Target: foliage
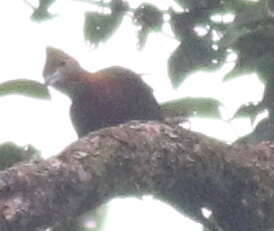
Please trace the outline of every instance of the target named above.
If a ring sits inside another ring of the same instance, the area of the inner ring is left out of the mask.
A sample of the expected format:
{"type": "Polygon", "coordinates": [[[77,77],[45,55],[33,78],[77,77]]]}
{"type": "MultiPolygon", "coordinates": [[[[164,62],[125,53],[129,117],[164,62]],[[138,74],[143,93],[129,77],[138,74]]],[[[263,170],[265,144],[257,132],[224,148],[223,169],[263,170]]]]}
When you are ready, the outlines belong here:
{"type": "Polygon", "coordinates": [[[187,38],[181,43],[171,55],[168,61],[168,67],[169,75],[171,82],[174,87],[178,87],[189,74],[204,67],[208,67],[214,65],[209,57],[213,56],[212,50],[209,44],[204,43],[204,41],[199,39],[192,38],[187,38]]]}
{"type": "Polygon", "coordinates": [[[56,0],[40,0],[38,1],[38,5],[39,6],[35,7],[26,0],[24,0],[26,3],[27,4],[33,9],[33,14],[32,12],[31,19],[35,22],[41,22],[47,20],[48,20],[54,17],[48,10],[50,7],[56,0]]]}
{"type": "Polygon", "coordinates": [[[122,21],[122,19],[128,7],[127,3],[126,5],[122,0],[113,0],[110,5],[111,11],[111,13],[109,14],[94,12],[86,12],[85,17],[84,32],[84,36],[86,40],[87,41],[91,44],[97,46],[99,43],[104,41],[108,39],[118,28],[122,21]]]}
{"type": "Polygon", "coordinates": [[[198,98],[186,97],[188,98],[184,98],[171,101],[161,104],[161,107],[165,115],[165,116],[174,117],[182,116],[187,117],[202,117],[215,118],[220,119],[221,117],[219,112],[219,108],[221,105],[221,103],[215,99],[209,98],[198,98]]]}
{"type": "Polygon", "coordinates": [[[134,12],[133,19],[133,21],[135,24],[140,26],[141,28],[138,32],[138,40],[139,40],[138,44],[139,48],[143,48],[147,39],[148,35],[151,31],[159,31],[161,28],[163,24],[163,16],[161,11],[155,6],[151,4],[146,3],[142,3],[134,12]]]}
{"type": "Polygon", "coordinates": [[[255,120],[258,115],[266,110],[265,106],[262,103],[256,104],[252,102],[251,103],[245,104],[239,107],[238,109],[234,114],[232,118],[232,119],[239,118],[249,118],[252,125],[254,124],[255,120]]]}
{"type": "Polygon", "coordinates": [[[22,147],[15,144],[11,142],[8,142],[0,144],[0,170],[3,170],[10,167],[19,162],[24,161],[28,161],[32,159],[35,159],[40,158],[40,154],[38,150],[31,145],[24,146],[22,147]]]}
{"type": "MultiPolygon", "coordinates": [[[[257,1],[245,0],[174,0],[183,10],[175,10],[171,7],[166,10],[159,9],[156,4],[144,3],[135,8],[130,8],[130,1],[117,0],[107,1],[85,0],[77,0],[99,5],[98,11],[86,12],[84,27],[84,38],[92,45],[97,45],[109,39],[116,32],[125,16],[132,17],[133,24],[139,27],[138,34],[138,48],[143,49],[150,33],[162,31],[164,24],[168,24],[179,44],[171,54],[167,62],[169,78],[174,88],[180,87],[189,76],[189,74],[199,70],[213,70],[220,67],[226,63],[226,57],[233,52],[237,54],[234,68],[223,77],[225,81],[234,79],[242,75],[256,72],[266,86],[264,97],[257,108],[253,101],[248,105],[242,105],[235,114],[232,119],[244,116],[250,118],[251,122],[255,121],[257,115],[264,109],[268,110],[271,116],[274,109],[272,102],[274,82],[272,76],[274,72],[274,47],[273,43],[274,35],[274,8],[271,0],[261,0],[257,1]],[[226,19],[229,15],[235,18],[227,22],[226,19]],[[205,32],[199,33],[198,27],[205,32]],[[168,20],[163,19],[168,15],[168,20]],[[106,13],[107,8],[110,13],[106,13]]],[[[208,113],[208,102],[197,99],[191,99],[192,103],[184,103],[190,99],[185,99],[183,104],[181,100],[168,102],[164,105],[163,109],[166,113],[167,108],[174,110],[180,101],[179,109],[183,105],[187,115],[193,116],[197,114],[216,117],[218,107],[211,107],[213,113],[208,113]]],[[[36,11],[48,12],[48,8],[56,1],[52,0],[40,0],[36,11]]],[[[49,18],[37,17],[42,20],[49,18]]]]}
{"type": "Polygon", "coordinates": [[[49,99],[50,97],[47,87],[39,82],[31,80],[23,79],[16,79],[18,80],[5,81],[7,82],[0,83],[0,96],[12,95],[16,94],[40,99],[49,99]]]}
{"type": "MultiPolygon", "coordinates": [[[[252,137],[248,137],[245,141],[255,143],[262,140],[274,138],[272,132],[274,124],[274,80],[273,76],[274,70],[274,8],[272,0],[260,0],[256,1],[246,0],[173,0],[183,9],[178,11],[171,8],[164,10],[159,9],[156,4],[142,3],[135,9],[129,7],[130,1],[116,0],[109,1],[81,0],[100,6],[98,11],[86,11],[83,34],[85,38],[91,45],[97,46],[110,38],[117,31],[125,16],[131,16],[134,25],[139,27],[138,35],[138,48],[144,49],[150,33],[162,31],[165,24],[171,27],[173,37],[178,41],[178,45],[167,59],[169,78],[174,88],[180,87],[189,76],[189,74],[199,70],[213,70],[222,66],[227,62],[227,56],[232,53],[236,53],[237,57],[234,68],[223,79],[227,81],[234,79],[244,74],[256,72],[265,86],[264,98],[258,103],[251,102],[247,105],[242,105],[231,119],[248,116],[253,124],[258,114],[265,110],[269,111],[269,118],[262,121],[257,125],[252,137]],[[233,14],[234,19],[229,21],[225,19],[233,14]],[[197,28],[202,28],[204,34],[200,32],[197,28]],[[107,8],[111,13],[106,13],[107,8]]],[[[181,115],[220,118],[219,108],[222,104],[213,98],[183,98],[167,102],[161,105],[165,114],[173,116],[181,115]]],[[[18,94],[38,98],[48,98],[48,93],[44,86],[35,81],[23,80],[15,80],[0,84],[0,95],[18,94]]],[[[55,20],[47,9],[58,0],[39,0],[39,6],[33,9],[32,20],[41,22],[50,19],[55,20]]]]}

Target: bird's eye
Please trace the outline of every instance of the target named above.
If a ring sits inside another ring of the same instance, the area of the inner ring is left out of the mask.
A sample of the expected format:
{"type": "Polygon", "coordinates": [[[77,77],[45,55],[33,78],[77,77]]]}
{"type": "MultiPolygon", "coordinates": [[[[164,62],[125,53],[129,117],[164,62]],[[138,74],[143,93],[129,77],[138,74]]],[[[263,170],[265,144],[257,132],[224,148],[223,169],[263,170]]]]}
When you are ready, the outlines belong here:
{"type": "Polygon", "coordinates": [[[65,66],[66,64],[66,62],[65,61],[61,61],[60,64],[60,66],[65,66]]]}

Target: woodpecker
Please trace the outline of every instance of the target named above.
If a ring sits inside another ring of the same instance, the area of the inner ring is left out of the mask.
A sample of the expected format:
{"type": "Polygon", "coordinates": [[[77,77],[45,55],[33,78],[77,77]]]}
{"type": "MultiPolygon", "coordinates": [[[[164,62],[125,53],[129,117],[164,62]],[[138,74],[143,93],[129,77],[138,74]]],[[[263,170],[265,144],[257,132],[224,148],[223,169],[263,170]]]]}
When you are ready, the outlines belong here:
{"type": "Polygon", "coordinates": [[[91,73],[83,69],[77,60],[59,49],[51,47],[47,47],[46,52],[46,60],[43,72],[46,85],[52,86],[68,96],[71,100],[70,116],[74,127],[79,137],[81,137],[92,131],[102,128],[113,126],[127,122],[131,120],[162,120],[163,117],[161,109],[153,95],[152,89],[143,81],[139,75],[128,69],[123,67],[115,66],[110,67],[91,73]]]}

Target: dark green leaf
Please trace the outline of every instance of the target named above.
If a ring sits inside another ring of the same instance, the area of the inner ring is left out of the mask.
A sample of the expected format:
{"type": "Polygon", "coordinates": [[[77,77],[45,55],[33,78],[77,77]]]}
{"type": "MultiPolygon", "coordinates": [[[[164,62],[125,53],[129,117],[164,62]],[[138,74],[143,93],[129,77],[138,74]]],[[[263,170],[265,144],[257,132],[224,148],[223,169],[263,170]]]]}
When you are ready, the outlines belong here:
{"type": "Polygon", "coordinates": [[[48,9],[56,0],[39,0],[39,7],[48,9]]]}
{"type": "Polygon", "coordinates": [[[137,25],[141,27],[141,28],[138,32],[138,46],[140,49],[144,46],[147,39],[148,35],[151,31],[158,31],[162,28],[163,20],[163,16],[161,11],[155,6],[151,4],[147,3],[142,3],[135,11],[133,17],[133,22],[137,25]]]}
{"type": "Polygon", "coordinates": [[[85,22],[84,31],[85,39],[91,43],[92,44],[97,45],[101,42],[105,41],[116,31],[119,26],[121,22],[121,18],[117,18],[116,16],[101,14],[94,12],[87,12],[85,16],[85,22]]]}
{"type": "Polygon", "coordinates": [[[245,1],[247,2],[244,6],[243,4],[241,10],[236,13],[236,16],[234,21],[233,24],[234,27],[245,27],[254,28],[254,26],[258,26],[261,22],[267,18],[267,14],[265,12],[265,2],[263,1],[251,2],[245,1]]]}
{"type": "Polygon", "coordinates": [[[274,33],[274,28],[268,28],[270,27],[266,28],[249,32],[239,37],[239,38],[234,44],[233,48],[240,52],[244,59],[245,58],[251,56],[251,58],[255,58],[256,57],[258,58],[270,52],[274,53],[274,47],[273,43],[274,33]]]}
{"type": "Polygon", "coordinates": [[[273,119],[271,118],[264,118],[258,123],[252,133],[249,134],[243,137],[242,137],[235,142],[238,144],[243,144],[241,143],[248,144],[258,144],[259,142],[266,141],[273,141],[274,139],[274,126],[273,119]]]}
{"type": "Polygon", "coordinates": [[[148,29],[142,28],[142,29],[138,31],[138,43],[137,45],[138,49],[142,49],[144,46],[147,40],[148,36],[150,32],[150,30],[148,29]]]}
{"type": "Polygon", "coordinates": [[[13,95],[20,95],[41,99],[49,99],[50,97],[47,87],[43,84],[39,82],[33,80],[21,79],[16,79],[18,80],[13,80],[4,82],[0,84],[0,96],[13,95]]]}
{"type": "Polygon", "coordinates": [[[219,0],[175,0],[181,7],[190,9],[199,8],[213,8],[218,7],[221,1],[219,0]]]}
{"type": "Polygon", "coordinates": [[[57,16],[52,14],[51,14],[47,11],[43,9],[37,8],[39,9],[36,9],[34,10],[32,15],[31,16],[31,20],[35,21],[36,22],[41,22],[49,20],[57,16]]]}
{"type": "Polygon", "coordinates": [[[197,34],[195,31],[195,26],[200,25],[207,24],[209,20],[209,11],[208,9],[204,9],[196,8],[189,11],[183,12],[175,12],[172,8],[168,11],[170,11],[170,17],[171,15],[170,24],[171,28],[177,39],[181,41],[185,39],[185,37],[193,36],[193,35],[197,36],[197,34]]]}
{"type": "Polygon", "coordinates": [[[34,158],[39,158],[40,154],[38,150],[33,147],[34,146],[29,145],[21,147],[11,142],[7,142],[0,145],[0,170],[10,167],[15,164],[22,161],[27,161],[34,158]]]}
{"type": "Polygon", "coordinates": [[[265,109],[265,108],[262,103],[257,104],[253,103],[249,103],[244,105],[243,105],[239,107],[239,108],[234,114],[232,118],[232,120],[238,118],[249,118],[252,125],[253,125],[256,118],[258,114],[262,113],[265,109]]]}
{"type": "Polygon", "coordinates": [[[214,52],[209,44],[202,40],[198,39],[190,38],[182,42],[171,55],[168,61],[168,67],[169,77],[174,88],[177,88],[185,79],[189,74],[200,69],[201,68],[205,68],[209,67],[213,65],[212,61],[214,54],[214,52]]]}
{"type": "Polygon", "coordinates": [[[260,26],[253,28],[243,27],[239,27],[233,26],[229,29],[228,29],[223,38],[218,45],[222,48],[226,48],[231,47],[237,50],[243,51],[247,53],[254,54],[259,50],[259,54],[263,54],[266,50],[264,49],[269,46],[272,50],[274,46],[272,42],[274,35],[274,29],[273,24],[264,24],[264,26],[260,26]],[[254,50],[250,48],[255,48],[254,50]]]}
{"type": "Polygon", "coordinates": [[[113,0],[111,6],[111,10],[112,8],[111,14],[107,14],[94,12],[86,12],[85,17],[84,31],[84,35],[85,39],[93,45],[97,46],[100,42],[104,42],[105,41],[117,30],[120,25],[122,21],[123,16],[127,8],[127,5],[121,0],[113,0]]]}
{"type": "Polygon", "coordinates": [[[201,97],[201,98],[200,98],[189,97],[185,98],[169,101],[162,104],[161,103],[161,107],[165,116],[168,117],[184,116],[187,117],[201,117],[216,118],[220,119],[221,118],[219,110],[219,108],[222,104],[217,100],[212,98],[205,98],[201,97]]]}
{"type": "Polygon", "coordinates": [[[242,69],[238,68],[234,67],[236,68],[232,68],[234,69],[225,75],[223,80],[226,81],[234,79],[238,77],[240,77],[244,75],[249,74],[249,73],[246,69],[242,69]]]}
{"type": "Polygon", "coordinates": [[[32,15],[31,18],[33,21],[40,22],[48,20],[56,16],[54,15],[53,15],[48,12],[48,8],[56,1],[54,0],[39,0],[39,6],[37,8],[33,8],[33,10],[34,10],[32,15]]]}
{"type": "Polygon", "coordinates": [[[232,26],[231,28],[227,29],[223,37],[218,43],[220,49],[225,49],[231,47],[233,47],[235,43],[239,40],[239,38],[250,32],[250,30],[246,28],[239,28],[232,26]]]}
{"type": "Polygon", "coordinates": [[[162,27],[163,21],[163,16],[161,11],[155,6],[151,4],[147,3],[143,3],[135,10],[133,18],[134,22],[139,25],[143,28],[149,28],[152,30],[158,30],[162,27]]]}
{"type": "Polygon", "coordinates": [[[238,57],[236,64],[232,70],[225,75],[223,80],[226,81],[234,79],[244,75],[249,74],[255,71],[254,59],[253,61],[251,58],[251,57],[244,58],[238,57]]]}
{"type": "Polygon", "coordinates": [[[235,50],[238,54],[238,58],[235,66],[233,70],[225,76],[224,80],[232,79],[241,75],[257,71],[260,75],[262,81],[265,81],[265,78],[273,73],[274,69],[273,67],[274,47],[273,41],[274,39],[274,27],[267,26],[255,30],[249,31],[240,35],[240,34],[230,41],[231,45],[235,50]]]}

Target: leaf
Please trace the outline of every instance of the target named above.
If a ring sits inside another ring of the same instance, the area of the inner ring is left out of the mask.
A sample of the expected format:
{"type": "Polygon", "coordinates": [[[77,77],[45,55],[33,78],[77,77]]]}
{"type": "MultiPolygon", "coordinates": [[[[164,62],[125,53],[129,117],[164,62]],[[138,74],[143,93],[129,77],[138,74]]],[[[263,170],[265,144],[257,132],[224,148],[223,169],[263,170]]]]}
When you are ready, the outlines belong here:
{"type": "Polygon", "coordinates": [[[47,9],[57,0],[39,0],[39,7],[47,9]]]}
{"type": "Polygon", "coordinates": [[[248,69],[245,69],[234,67],[233,70],[232,70],[225,75],[223,80],[226,81],[228,81],[242,76],[250,73],[248,69]]]}
{"type": "Polygon", "coordinates": [[[197,8],[213,8],[218,7],[221,1],[219,0],[175,0],[181,7],[190,9],[197,8]]]}
{"type": "Polygon", "coordinates": [[[23,146],[18,146],[15,144],[11,142],[6,142],[1,144],[0,145],[0,170],[10,167],[15,164],[22,161],[27,161],[34,158],[39,158],[40,154],[38,150],[33,147],[32,145],[23,146]]]}
{"type": "Polygon", "coordinates": [[[241,10],[240,9],[237,13],[236,11],[236,16],[234,21],[233,24],[236,27],[253,27],[258,25],[259,23],[260,25],[260,21],[264,20],[268,17],[266,13],[265,12],[265,3],[264,1],[250,2],[246,1],[246,4],[243,4],[241,10]]]}
{"type": "Polygon", "coordinates": [[[197,36],[197,32],[195,32],[195,28],[197,25],[201,25],[206,24],[209,20],[210,15],[208,9],[205,9],[195,8],[189,11],[181,12],[177,12],[170,8],[169,10],[170,18],[170,26],[176,38],[181,41],[185,39],[185,37],[187,37],[191,35],[197,36]]]}
{"type": "Polygon", "coordinates": [[[107,14],[94,12],[86,12],[85,17],[84,30],[84,34],[85,40],[87,40],[91,44],[97,46],[100,42],[104,42],[105,41],[117,30],[121,23],[125,12],[128,6],[121,0],[114,0],[112,1],[111,2],[111,10],[112,8],[111,14],[107,14]]]}
{"type": "Polygon", "coordinates": [[[161,107],[165,116],[168,117],[184,116],[187,117],[201,117],[216,118],[220,119],[221,117],[219,110],[219,108],[222,104],[217,100],[212,98],[197,97],[185,97],[187,98],[183,98],[166,102],[162,104],[161,103],[161,107]]]}
{"type": "Polygon", "coordinates": [[[243,58],[250,56],[253,58],[262,56],[263,55],[270,52],[274,53],[274,47],[273,43],[274,35],[274,27],[265,27],[267,28],[262,28],[258,30],[254,30],[243,35],[239,37],[239,39],[234,43],[233,48],[237,49],[242,55],[243,53],[243,58]]]}
{"type": "Polygon", "coordinates": [[[138,31],[138,40],[137,47],[138,49],[142,49],[144,47],[147,40],[148,36],[150,32],[150,30],[148,29],[142,28],[142,29],[138,31]]]}
{"type": "Polygon", "coordinates": [[[0,96],[13,95],[20,95],[41,99],[49,99],[50,97],[47,87],[43,84],[39,82],[33,80],[21,79],[16,79],[18,80],[13,80],[4,82],[0,84],[0,96]]]}
{"type": "Polygon", "coordinates": [[[243,75],[249,74],[255,71],[255,67],[254,62],[251,57],[243,58],[242,57],[240,53],[240,57],[237,58],[236,64],[232,70],[225,75],[223,80],[226,81],[234,79],[243,75]]]}
{"type": "Polygon", "coordinates": [[[274,126],[273,128],[274,123],[268,118],[264,118],[258,123],[253,131],[247,135],[244,136],[237,139],[235,143],[233,144],[257,144],[260,142],[264,141],[268,141],[273,140],[274,136],[273,130],[274,132],[274,126]]]}
{"type": "Polygon", "coordinates": [[[135,23],[142,26],[141,27],[145,28],[149,28],[153,30],[157,30],[161,29],[163,22],[163,16],[161,11],[155,6],[151,4],[147,3],[143,3],[135,10],[133,18],[134,23],[135,23]]]}
{"type": "Polygon", "coordinates": [[[101,14],[94,12],[87,12],[85,16],[85,20],[84,33],[85,39],[96,46],[101,42],[103,42],[107,40],[117,29],[121,22],[120,18],[115,17],[111,15],[107,15],[101,14]]]}
{"type": "Polygon", "coordinates": [[[218,47],[219,45],[220,49],[225,49],[233,46],[239,39],[241,37],[250,32],[250,30],[246,28],[238,28],[234,26],[231,26],[231,27],[227,29],[222,39],[218,42],[218,47]]]}
{"type": "Polygon", "coordinates": [[[40,22],[48,20],[56,16],[57,15],[53,15],[48,12],[48,8],[56,1],[54,0],[39,0],[39,4],[38,8],[33,8],[33,15],[32,13],[31,18],[33,21],[40,22]]]}
{"type": "Polygon", "coordinates": [[[261,28],[250,31],[250,30],[244,34],[240,35],[233,41],[233,40],[230,41],[231,45],[235,50],[238,54],[238,58],[235,66],[232,71],[227,74],[224,78],[224,80],[229,80],[239,76],[245,74],[257,71],[264,74],[259,76],[263,82],[266,75],[270,76],[273,71],[274,43],[273,45],[274,35],[274,27],[267,26],[261,28]]]}
{"type": "Polygon", "coordinates": [[[246,105],[241,105],[237,111],[236,111],[231,119],[232,120],[238,118],[249,118],[252,125],[253,125],[258,114],[262,113],[265,109],[266,110],[265,106],[261,103],[257,104],[250,102],[252,103],[244,104],[246,105]]]}
{"type": "Polygon", "coordinates": [[[32,15],[31,16],[31,20],[37,22],[41,22],[49,20],[57,16],[52,14],[51,14],[47,11],[43,9],[38,8],[34,10],[32,15]]]}
{"type": "Polygon", "coordinates": [[[205,68],[213,65],[212,60],[214,56],[214,52],[209,44],[204,41],[200,39],[190,38],[182,42],[175,50],[170,57],[168,61],[168,69],[169,77],[171,81],[173,87],[176,88],[180,86],[180,85],[190,73],[194,72],[201,68],[205,68]]]}
{"type": "Polygon", "coordinates": [[[138,32],[138,45],[139,49],[143,48],[147,39],[148,35],[151,31],[158,31],[162,28],[163,22],[163,15],[161,11],[155,6],[151,4],[147,3],[142,3],[135,11],[133,17],[133,21],[135,24],[140,26],[141,28],[138,32]]]}
{"type": "Polygon", "coordinates": [[[258,75],[260,79],[263,83],[271,84],[273,87],[273,80],[274,64],[273,66],[274,60],[274,50],[273,52],[270,48],[267,53],[266,51],[265,54],[257,59],[256,68],[258,75]]]}

